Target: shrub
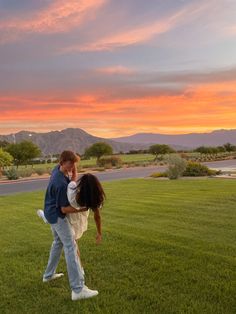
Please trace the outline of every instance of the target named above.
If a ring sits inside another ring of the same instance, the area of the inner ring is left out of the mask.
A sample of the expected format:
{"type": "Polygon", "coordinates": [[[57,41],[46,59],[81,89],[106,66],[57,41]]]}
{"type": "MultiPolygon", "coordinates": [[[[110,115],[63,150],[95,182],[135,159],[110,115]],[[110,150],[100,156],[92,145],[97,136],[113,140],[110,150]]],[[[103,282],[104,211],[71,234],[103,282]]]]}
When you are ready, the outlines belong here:
{"type": "Polygon", "coordinates": [[[122,160],[119,157],[115,156],[111,156],[109,157],[101,157],[98,161],[98,166],[102,167],[106,167],[106,166],[110,167],[111,166],[113,167],[118,166],[122,164],[122,160]]]}
{"type": "Polygon", "coordinates": [[[9,180],[15,180],[19,179],[19,176],[17,170],[14,168],[12,168],[6,171],[6,176],[8,179],[9,180]]]}
{"type": "Polygon", "coordinates": [[[126,163],[127,167],[128,168],[135,167],[135,163],[131,162],[132,163],[126,163]]]}
{"type": "Polygon", "coordinates": [[[187,159],[188,157],[188,155],[187,154],[182,152],[181,154],[180,152],[180,157],[184,159],[187,159]]]}
{"type": "Polygon", "coordinates": [[[168,177],[167,172],[157,172],[150,175],[150,177],[156,178],[163,177],[167,177],[167,175],[168,177]]]}
{"type": "Polygon", "coordinates": [[[165,159],[167,160],[168,164],[167,174],[170,180],[171,179],[176,179],[181,176],[182,176],[186,168],[186,161],[177,154],[172,154],[168,156],[167,155],[165,159]]]}
{"type": "Polygon", "coordinates": [[[47,169],[43,168],[36,168],[35,171],[35,173],[39,175],[43,175],[43,174],[47,173],[47,169]]]}
{"type": "Polygon", "coordinates": [[[100,172],[107,170],[103,167],[96,167],[92,169],[95,171],[102,171],[100,172]]]}
{"type": "Polygon", "coordinates": [[[200,163],[194,162],[189,162],[183,174],[185,176],[206,176],[213,175],[221,173],[220,172],[215,170],[210,169],[206,166],[200,163]]]}
{"type": "Polygon", "coordinates": [[[220,170],[209,169],[209,175],[218,175],[222,174],[222,171],[220,170]]]}
{"type": "Polygon", "coordinates": [[[29,177],[33,174],[33,170],[31,169],[21,169],[17,171],[18,175],[18,176],[23,178],[25,177],[29,177]]]}
{"type": "Polygon", "coordinates": [[[5,176],[7,176],[8,169],[3,169],[2,171],[2,175],[5,176]]]}
{"type": "Polygon", "coordinates": [[[47,167],[49,168],[46,169],[46,174],[47,172],[50,176],[52,173],[52,168],[47,167]]]}
{"type": "Polygon", "coordinates": [[[112,164],[110,163],[106,163],[104,166],[105,169],[112,169],[112,164]]]}

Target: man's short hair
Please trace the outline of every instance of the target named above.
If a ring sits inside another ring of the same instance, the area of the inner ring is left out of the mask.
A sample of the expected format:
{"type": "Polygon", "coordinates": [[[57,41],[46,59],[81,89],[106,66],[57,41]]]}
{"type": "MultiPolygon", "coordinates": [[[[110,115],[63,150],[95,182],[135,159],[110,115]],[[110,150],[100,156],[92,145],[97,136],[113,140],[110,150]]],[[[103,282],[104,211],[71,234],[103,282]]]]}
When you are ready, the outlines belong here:
{"type": "Polygon", "coordinates": [[[79,159],[79,158],[74,152],[67,150],[66,150],[62,152],[59,159],[59,163],[61,164],[65,162],[70,161],[74,163],[78,161],[79,159]]]}

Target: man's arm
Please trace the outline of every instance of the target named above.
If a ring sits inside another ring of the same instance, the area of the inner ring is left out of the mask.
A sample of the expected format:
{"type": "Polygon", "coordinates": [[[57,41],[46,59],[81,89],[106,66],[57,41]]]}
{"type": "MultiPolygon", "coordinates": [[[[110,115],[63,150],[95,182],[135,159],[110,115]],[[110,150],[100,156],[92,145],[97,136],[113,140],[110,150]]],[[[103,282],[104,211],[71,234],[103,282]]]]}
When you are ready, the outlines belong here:
{"type": "Polygon", "coordinates": [[[75,213],[87,211],[87,208],[86,207],[82,207],[79,209],[77,209],[71,206],[67,206],[65,207],[61,207],[62,214],[63,213],[65,214],[70,213],[75,213]]]}

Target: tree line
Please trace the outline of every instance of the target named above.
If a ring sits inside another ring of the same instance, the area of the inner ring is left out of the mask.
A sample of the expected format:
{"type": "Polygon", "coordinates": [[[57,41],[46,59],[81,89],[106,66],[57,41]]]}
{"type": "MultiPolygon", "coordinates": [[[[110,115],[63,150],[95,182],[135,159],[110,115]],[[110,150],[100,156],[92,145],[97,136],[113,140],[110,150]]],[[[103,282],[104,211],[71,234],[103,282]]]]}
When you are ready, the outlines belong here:
{"type": "MultiPolygon", "coordinates": [[[[17,167],[20,165],[26,165],[31,163],[33,159],[41,156],[41,150],[37,145],[30,141],[24,141],[17,143],[9,143],[6,141],[0,141],[0,172],[2,167],[9,166],[13,164],[17,167]]],[[[105,142],[97,142],[88,147],[85,151],[82,157],[83,159],[87,159],[91,157],[95,157],[97,159],[97,163],[102,156],[108,155],[112,155],[113,151],[112,146],[105,142]]],[[[146,150],[133,150],[128,153],[149,153],[154,155],[154,161],[161,160],[163,155],[174,153],[178,152],[169,145],[163,144],[156,144],[151,146],[146,150]]],[[[215,147],[207,146],[201,146],[191,151],[196,152],[203,154],[215,154],[225,152],[232,152],[236,151],[236,147],[230,143],[223,144],[225,145],[215,147]]]]}

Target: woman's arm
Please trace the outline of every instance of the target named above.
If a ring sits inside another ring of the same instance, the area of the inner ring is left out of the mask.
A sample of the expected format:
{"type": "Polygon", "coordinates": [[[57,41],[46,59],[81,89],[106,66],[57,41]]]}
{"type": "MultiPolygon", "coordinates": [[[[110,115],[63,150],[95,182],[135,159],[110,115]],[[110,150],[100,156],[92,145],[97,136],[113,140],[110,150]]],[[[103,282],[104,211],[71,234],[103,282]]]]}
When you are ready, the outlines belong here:
{"type": "Polygon", "coordinates": [[[67,197],[69,202],[72,207],[77,208],[78,206],[76,199],[77,187],[77,185],[75,181],[71,181],[68,185],[67,190],[67,197]]]}
{"type": "Polygon", "coordinates": [[[97,229],[96,242],[98,244],[100,243],[102,238],[101,224],[101,220],[100,211],[98,207],[94,212],[94,218],[96,225],[97,229]]]}

